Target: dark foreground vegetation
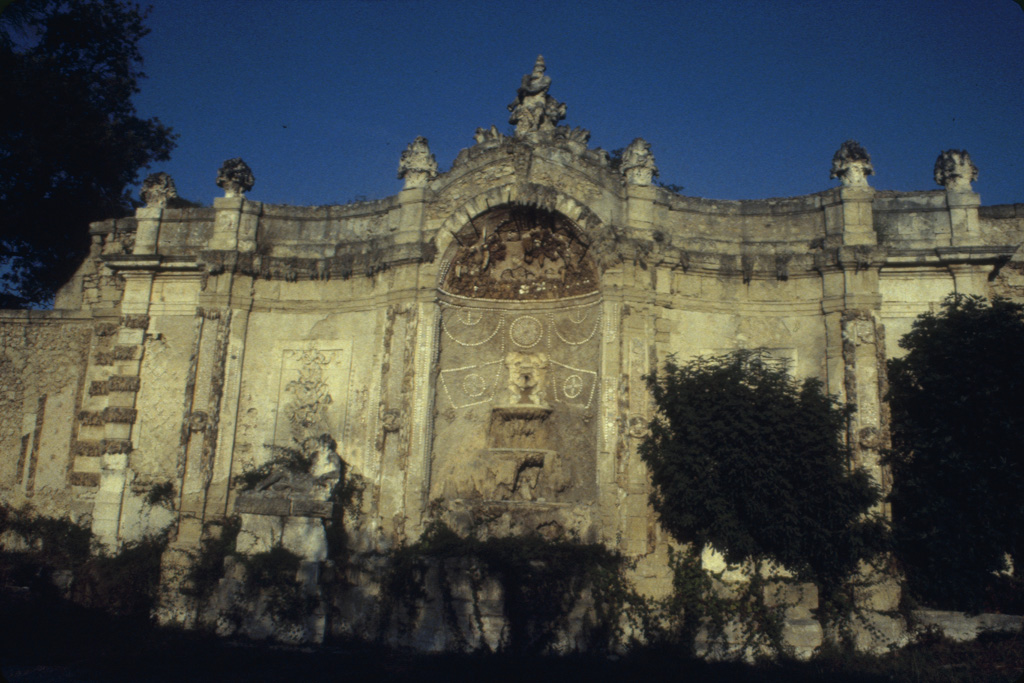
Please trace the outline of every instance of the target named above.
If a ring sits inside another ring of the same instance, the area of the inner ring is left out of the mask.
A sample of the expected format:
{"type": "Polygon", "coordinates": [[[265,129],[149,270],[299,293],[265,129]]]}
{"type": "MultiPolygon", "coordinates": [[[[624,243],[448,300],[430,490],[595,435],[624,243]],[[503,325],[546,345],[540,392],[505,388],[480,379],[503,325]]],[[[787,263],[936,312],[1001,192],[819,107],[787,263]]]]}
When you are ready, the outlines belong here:
{"type": "Polygon", "coordinates": [[[750,665],[694,661],[668,650],[642,650],[616,658],[571,656],[563,657],[516,657],[493,655],[428,655],[398,652],[359,642],[331,643],[322,647],[289,648],[241,640],[223,640],[198,633],[155,628],[145,620],[113,617],[51,596],[7,590],[0,597],[0,671],[10,683],[54,681],[320,681],[335,680],[436,681],[543,681],[547,680],[640,681],[684,680],[689,681],[1018,681],[1024,671],[1024,636],[1018,634],[958,645],[934,638],[881,658],[827,651],[810,663],[787,662],[750,665]]]}

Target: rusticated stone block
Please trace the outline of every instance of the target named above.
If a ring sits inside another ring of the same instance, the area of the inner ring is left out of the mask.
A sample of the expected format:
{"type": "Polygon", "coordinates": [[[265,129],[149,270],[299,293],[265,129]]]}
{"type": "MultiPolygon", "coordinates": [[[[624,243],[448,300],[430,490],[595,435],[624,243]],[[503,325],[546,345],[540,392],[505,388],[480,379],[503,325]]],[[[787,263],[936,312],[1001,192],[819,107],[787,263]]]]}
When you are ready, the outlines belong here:
{"type": "Polygon", "coordinates": [[[123,315],[121,321],[122,326],[131,329],[147,329],[150,319],[149,315],[140,315],[123,315]]]}
{"type": "Polygon", "coordinates": [[[103,454],[127,454],[132,452],[132,444],[130,440],[124,439],[103,439],[102,444],[103,454]]]}
{"type": "Polygon", "coordinates": [[[794,651],[795,656],[799,659],[804,660],[810,659],[814,652],[823,643],[823,630],[819,622],[813,618],[786,620],[783,625],[782,632],[783,642],[794,651]]]}
{"type": "Polygon", "coordinates": [[[111,406],[104,409],[102,414],[103,422],[107,423],[130,424],[135,422],[137,415],[137,411],[131,408],[115,406],[111,406]]]}
{"type": "Polygon", "coordinates": [[[71,472],[69,479],[71,486],[77,486],[98,487],[100,483],[100,474],[95,472],[71,472]]]}
{"type": "Polygon", "coordinates": [[[95,396],[106,395],[108,392],[108,385],[107,381],[91,381],[89,389],[89,396],[95,396]]]}
{"type": "Polygon", "coordinates": [[[94,364],[98,366],[109,366],[113,364],[114,360],[114,355],[112,351],[97,351],[94,357],[94,364]]]}
{"type": "Polygon", "coordinates": [[[95,411],[79,411],[78,418],[82,425],[89,426],[103,426],[105,422],[103,413],[95,411]]]}
{"type": "Polygon", "coordinates": [[[134,360],[137,346],[132,345],[116,345],[112,351],[114,360],[134,360]]]}
{"type": "Polygon", "coordinates": [[[275,498],[262,496],[255,494],[240,494],[236,502],[236,512],[242,514],[268,515],[275,516],[286,516],[290,514],[290,500],[286,498],[275,498]]]}
{"type": "Polygon", "coordinates": [[[114,392],[137,392],[140,387],[140,380],[138,376],[122,375],[113,376],[107,380],[107,386],[109,391],[114,392]]]}
{"type": "Polygon", "coordinates": [[[326,501],[298,498],[291,501],[291,516],[311,517],[330,518],[333,512],[333,503],[326,501]]]}
{"type": "Polygon", "coordinates": [[[118,325],[112,322],[102,322],[95,325],[93,329],[95,333],[98,337],[105,337],[112,336],[118,332],[118,325]]]}
{"type": "Polygon", "coordinates": [[[103,452],[103,445],[101,441],[85,440],[75,441],[72,450],[72,454],[77,457],[99,457],[103,452]]]}
{"type": "Polygon", "coordinates": [[[879,579],[865,585],[854,587],[854,599],[856,604],[863,609],[882,612],[892,612],[898,610],[901,594],[901,587],[899,581],[892,577],[879,577],[879,579]]]}

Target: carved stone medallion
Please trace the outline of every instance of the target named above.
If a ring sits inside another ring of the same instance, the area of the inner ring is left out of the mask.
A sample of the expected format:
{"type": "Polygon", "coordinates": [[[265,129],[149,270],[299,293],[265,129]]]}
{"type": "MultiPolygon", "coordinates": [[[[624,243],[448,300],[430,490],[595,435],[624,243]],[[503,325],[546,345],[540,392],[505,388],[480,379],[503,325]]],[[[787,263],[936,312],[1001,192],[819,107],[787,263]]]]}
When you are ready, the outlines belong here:
{"type": "Polygon", "coordinates": [[[541,339],[543,335],[543,325],[538,319],[532,316],[523,316],[516,319],[511,325],[510,334],[512,340],[516,345],[526,348],[530,348],[536,345],[541,339]]]}

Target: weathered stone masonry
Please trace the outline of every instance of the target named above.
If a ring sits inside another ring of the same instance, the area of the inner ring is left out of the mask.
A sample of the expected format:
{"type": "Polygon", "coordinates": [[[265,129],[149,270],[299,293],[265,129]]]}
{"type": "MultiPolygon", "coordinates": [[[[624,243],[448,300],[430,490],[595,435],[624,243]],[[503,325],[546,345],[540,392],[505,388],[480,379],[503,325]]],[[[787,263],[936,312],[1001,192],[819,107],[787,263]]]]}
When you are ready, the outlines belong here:
{"type": "MultiPolygon", "coordinates": [[[[628,146],[617,169],[603,150],[588,148],[589,132],[559,125],[567,109],[548,94],[550,81],[540,60],[510,106],[515,135],[482,128],[448,171],[440,174],[425,138],[413,140],[399,162],[405,188],[392,198],[337,206],[291,207],[249,200],[254,177],[242,160],[227,161],[217,182],[226,192],[211,208],[173,209],[174,183],[164,173],[147,180],[136,217],[93,223],[91,255],[59,294],[54,312],[0,312],[0,498],[85,523],[111,548],[172,525],[166,587],[197,552],[206,528],[239,511],[232,477],[271,458],[272,449],[326,433],[347,469],[365,484],[354,548],[381,551],[418,536],[429,518],[441,517],[456,527],[484,524],[493,535],[534,531],[606,543],[639,560],[633,577],[641,589],[654,595],[667,590],[666,538],[648,506],[649,481],[636,449],[653,409],[642,378],[673,352],[681,357],[765,346],[799,377],[821,377],[830,392],[857,406],[848,437],[858,463],[887,487],[879,453],[889,443],[884,364],[915,317],[954,292],[1024,299],[1024,205],[983,207],[970,185],[977,173],[966,152],[943,152],[934,171],[940,190],[905,193],[874,190],[870,157],[855,143],[845,143],[832,162],[841,186],[803,197],[749,201],[723,201],[681,196],[651,183],[657,171],[651,146],[639,138],[628,146]],[[174,485],[174,504],[149,505],[144,494],[166,482],[174,485]]],[[[164,618],[192,624],[196,607],[181,603],[164,618]]],[[[315,527],[317,514],[291,506],[283,515],[315,527]]],[[[875,593],[871,609],[890,611],[896,598],[875,593]]]]}

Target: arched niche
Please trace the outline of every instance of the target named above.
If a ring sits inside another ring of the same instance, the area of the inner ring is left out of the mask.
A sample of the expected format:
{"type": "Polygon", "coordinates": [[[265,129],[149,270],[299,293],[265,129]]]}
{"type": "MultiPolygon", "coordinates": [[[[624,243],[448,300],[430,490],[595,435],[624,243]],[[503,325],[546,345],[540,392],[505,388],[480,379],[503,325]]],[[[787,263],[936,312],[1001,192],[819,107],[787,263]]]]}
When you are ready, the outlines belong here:
{"type": "Polygon", "coordinates": [[[598,269],[577,226],[562,214],[533,206],[509,205],[490,210],[465,222],[446,252],[439,283],[440,333],[436,380],[430,499],[443,499],[448,507],[488,508],[490,515],[509,513],[518,519],[524,531],[562,527],[565,531],[581,532],[579,507],[595,500],[602,321],[598,269]]]}

